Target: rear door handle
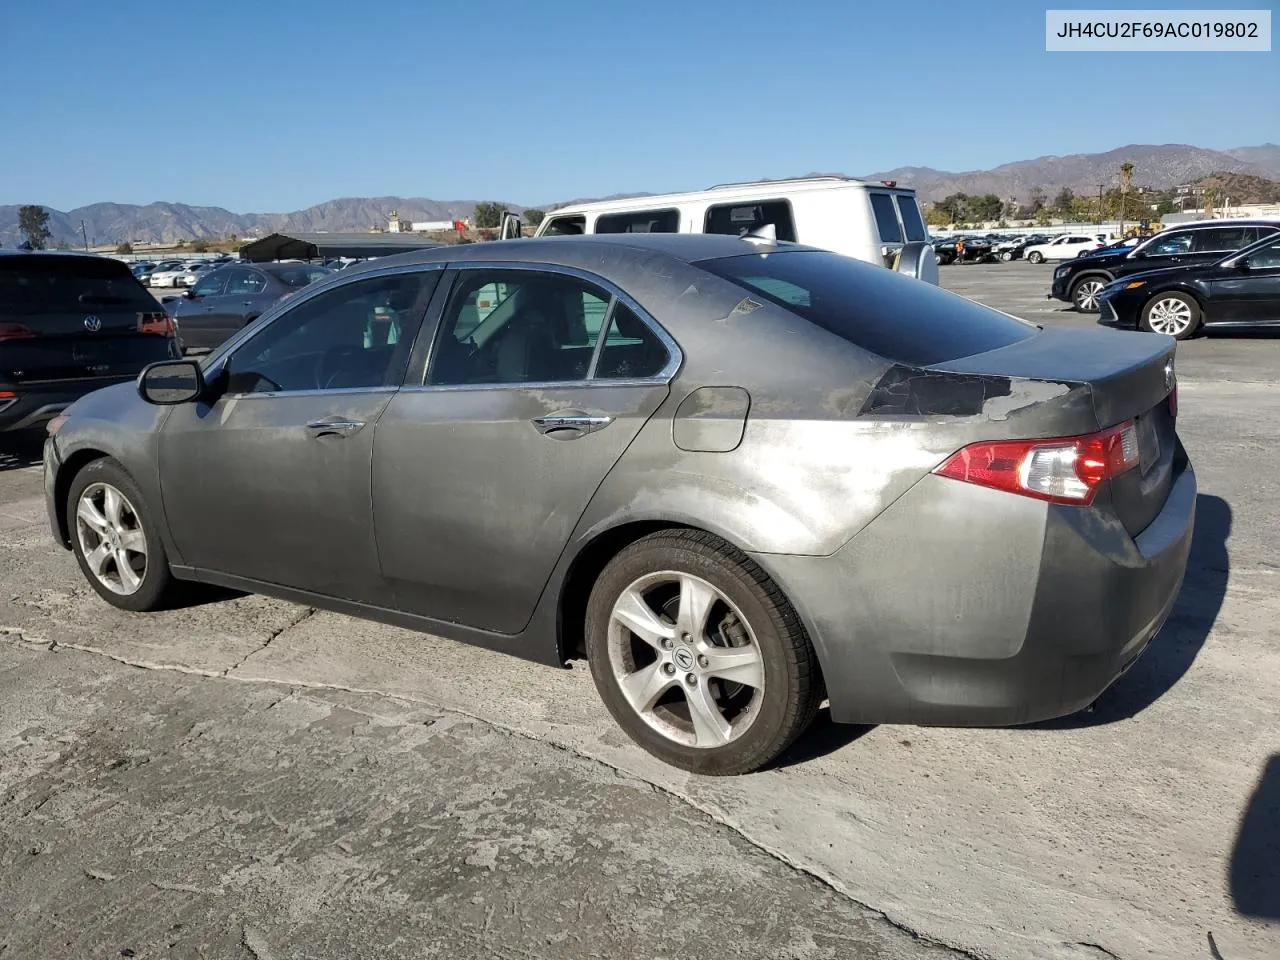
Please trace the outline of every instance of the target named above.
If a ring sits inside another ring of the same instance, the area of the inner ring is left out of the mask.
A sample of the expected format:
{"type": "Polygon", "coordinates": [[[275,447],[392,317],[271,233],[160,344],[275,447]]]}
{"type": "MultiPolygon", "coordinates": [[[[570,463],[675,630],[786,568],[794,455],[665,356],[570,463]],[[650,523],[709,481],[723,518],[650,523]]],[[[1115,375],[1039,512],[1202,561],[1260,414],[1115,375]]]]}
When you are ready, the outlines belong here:
{"type": "Polygon", "coordinates": [[[326,436],[346,437],[358,431],[365,425],[364,421],[334,417],[307,422],[307,427],[317,439],[326,436]]]}
{"type": "Polygon", "coordinates": [[[531,421],[540,434],[558,439],[571,439],[592,433],[602,429],[612,423],[614,418],[607,416],[594,416],[576,413],[563,413],[534,418],[531,421]]]}

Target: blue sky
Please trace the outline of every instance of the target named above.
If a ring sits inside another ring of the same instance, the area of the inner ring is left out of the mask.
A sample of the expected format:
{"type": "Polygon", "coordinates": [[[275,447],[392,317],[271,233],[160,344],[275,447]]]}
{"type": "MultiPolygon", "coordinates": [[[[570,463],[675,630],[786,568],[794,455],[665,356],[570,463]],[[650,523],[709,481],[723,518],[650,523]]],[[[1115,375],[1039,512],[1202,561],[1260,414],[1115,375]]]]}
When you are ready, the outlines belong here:
{"type": "Polygon", "coordinates": [[[1045,8],[1208,7],[1214,4],[1019,2],[756,2],[752,0],[530,0],[522,3],[479,0],[270,0],[158,5],[127,0],[4,1],[0,6],[0,59],[6,79],[0,114],[0,203],[38,202],[62,209],[97,201],[140,203],[162,200],[221,206],[237,212],[290,211],[340,196],[425,196],[440,200],[490,198],[530,204],[625,191],[697,189],[719,181],[828,171],[862,174],[909,164],[964,171],[1042,155],[1103,151],[1129,143],[1188,142],[1215,149],[1280,141],[1280,53],[1045,53],[1045,8]]]}

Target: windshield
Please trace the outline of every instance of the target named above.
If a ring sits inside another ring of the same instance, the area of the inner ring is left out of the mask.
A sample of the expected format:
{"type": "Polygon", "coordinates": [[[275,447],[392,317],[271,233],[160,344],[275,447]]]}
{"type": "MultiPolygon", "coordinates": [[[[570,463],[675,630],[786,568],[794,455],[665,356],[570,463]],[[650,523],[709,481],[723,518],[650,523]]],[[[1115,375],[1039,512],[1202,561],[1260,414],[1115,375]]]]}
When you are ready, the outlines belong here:
{"type": "Polygon", "coordinates": [[[1006,346],[1035,334],[1037,327],[943,290],[934,285],[833,253],[817,251],[793,251],[763,255],[750,255],[697,262],[701,268],[730,281],[883,358],[914,365],[931,365],[1006,346]]]}

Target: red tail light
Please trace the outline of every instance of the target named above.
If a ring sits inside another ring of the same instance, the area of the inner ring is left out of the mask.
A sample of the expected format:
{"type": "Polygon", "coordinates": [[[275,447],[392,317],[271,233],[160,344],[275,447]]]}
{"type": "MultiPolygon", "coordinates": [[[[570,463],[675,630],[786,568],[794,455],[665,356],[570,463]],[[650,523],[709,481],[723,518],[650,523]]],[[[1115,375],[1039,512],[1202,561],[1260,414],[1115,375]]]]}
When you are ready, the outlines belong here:
{"type": "Polygon", "coordinates": [[[28,339],[36,338],[38,335],[29,328],[21,324],[15,323],[0,323],[0,343],[7,340],[28,339]]]}
{"type": "Polygon", "coordinates": [[[0,390],[0,400],[5,400],[17,398],[17,393],[14,391],[4,390],[0,390]]]}
{"type": "Polygon", "coordinates": [[[144,313],[139,315],[138,332],[151,335],[169,336],[175,334],[175,328],[173,320],[167,313],[144,313]]]}
{"type": "Polygon", "coordinates": [[[1085,505],[1091,503],[1099,486],[1105,481],[1136,467],[1139,462],[1138,438],[1134,422],[1126,422],[1095,434],[1074,437],[974,443],[960,450],[932,472],[941,476],[1051,502],[1085,505]]]}

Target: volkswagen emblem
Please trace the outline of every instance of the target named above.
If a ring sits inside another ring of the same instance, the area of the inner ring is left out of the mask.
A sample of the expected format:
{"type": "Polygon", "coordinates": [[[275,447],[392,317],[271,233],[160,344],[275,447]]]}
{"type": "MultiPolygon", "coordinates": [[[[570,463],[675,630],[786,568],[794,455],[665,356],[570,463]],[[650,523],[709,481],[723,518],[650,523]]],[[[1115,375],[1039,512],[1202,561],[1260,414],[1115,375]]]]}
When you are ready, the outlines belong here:
{"type": "Polygon", "coordinates": [[[693,653],[686,647],[678,647],[674,652],[673,659],[677,667],[682,670],[687,671],[692,670],[695,660],[693,653]]]}
{"type": "Polygon", "coordinates": [[[1166,390],[1171,390],[1174,383],[1174,364],[1172,360],[1168,360],[1164,367],[1164,382],[1166,390]]]}
{"type": "Polygon", "coordinates": [[[97,332],[101,330],[102,324],[101,318],[93,314],[85,317],[83,322],[85,329],[91,332],[97,332]]]}

